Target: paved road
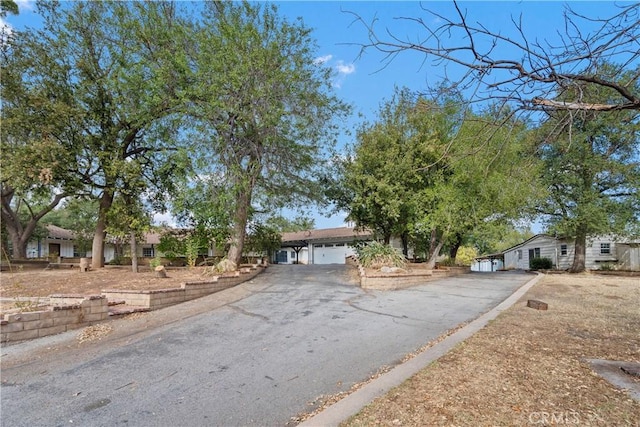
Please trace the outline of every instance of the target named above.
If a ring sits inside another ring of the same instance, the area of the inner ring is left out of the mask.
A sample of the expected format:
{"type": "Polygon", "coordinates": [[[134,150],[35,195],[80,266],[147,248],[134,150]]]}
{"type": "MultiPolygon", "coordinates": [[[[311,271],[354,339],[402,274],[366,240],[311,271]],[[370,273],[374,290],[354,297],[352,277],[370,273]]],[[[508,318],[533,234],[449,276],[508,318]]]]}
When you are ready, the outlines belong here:
{"type": "Polygon", "coordinates": [[[129,425],[142,426],[285,425],[319,396],[347,390],[355,383],[365,380],[382,366],[397,364],[402,357],[462,322],[473,319],[498,304],[529,279],[530,275],[514,273],[496,273],[472,274],[393,292],[364,291],[350,281],[345,266],[273,266],[252,281],[220,293],[129,320],[112,321],[114,332],[102,341],[79,344],[75,338],[78,332],[2,348],[1,422],[7,426],[61,426],[66,425],[99,426],[129,425]]]}

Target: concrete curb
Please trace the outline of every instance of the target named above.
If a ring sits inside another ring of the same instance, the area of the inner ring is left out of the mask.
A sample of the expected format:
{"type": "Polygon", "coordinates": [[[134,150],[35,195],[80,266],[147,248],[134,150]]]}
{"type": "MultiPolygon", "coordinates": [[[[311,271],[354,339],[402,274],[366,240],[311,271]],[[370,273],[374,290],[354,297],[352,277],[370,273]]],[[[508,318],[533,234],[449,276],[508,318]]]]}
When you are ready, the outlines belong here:
{"type": "Polygon", "coordinates": [[[493,309],[474,320],[442,341],[424,351],[406,362],[399,365],[345,398],[327,408],[318,414],[300,424],[299,427],[324,426],[337,426],[342,422],[354,415],[375,399],[385,394],[394,387],[399,385],[448,352],[455,346],[467,339],[484,327],[492,320],[496,318],[499,314],[513,305],[533,286],[545,275],[538,273],[536,277],[531,279],[493,309]]]}

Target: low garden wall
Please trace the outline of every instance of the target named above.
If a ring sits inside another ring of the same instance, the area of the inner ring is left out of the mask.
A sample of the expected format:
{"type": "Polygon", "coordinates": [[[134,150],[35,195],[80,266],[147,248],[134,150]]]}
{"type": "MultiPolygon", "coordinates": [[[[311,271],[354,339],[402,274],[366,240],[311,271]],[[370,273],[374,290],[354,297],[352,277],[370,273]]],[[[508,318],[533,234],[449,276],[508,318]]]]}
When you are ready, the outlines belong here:
{"type": "Polygon", "coordinates": [[[239,270],[227,275],[220,276],[201,281],[183,283],[180,288],[175,288],[159,290],[108,290],[102,291],[102,295],[91,296],[77,295],[52,295],[48,297],[49,306],[42,310],[10,313],[4,315],[0,322],[0,342],[11,342],[22,341],[56,334],[84,327],[107,320],[109,316],[109,301],[124,301],[125,305],[140,307],[152,310],[156,310],[217,292],[237,285],[253,278],[264,269],[267,265],[242,266],[239,270]]]}
{"type": "Polygon", "coordinates": [[[424,265],[418,264],[408,264],[408,268],[388,273],[365,268],[359,264],[357,257],[348,257],[347,264],[356,266],[358,270],[360,278],[360,286],[365,289],[384,290],[390,290],[401,289],[422,284],[428,281],[451,276],[468,273],[471,271],[469,267],[440,267],[436,269],[427,269],[424,265]]]}
{"type": "Polygon", "coordinates": [[[173,288],[154,290],[103,290],[101,294],[111,301],[124,301],[126,305],[141,307],[151,310],[155,310],[159,309],[194,299],[229,288],[243,282],[251,279],[261,271],[263,267],[253,266],[249,267],[243,267],[232,276],[215,276],[204,281],[190,282],[183,283],[180,288],[173,288]]]}
{"type": "Polygon", "coordinates": [[[6,342],[19,341],[48,336],[91,325],[106,320],[109,316],[108,302],[105,296],[52,295],[48,298],[50,306],[40,311],[22,312],[6,314],[0,322],[0,342],[6,342]]]}

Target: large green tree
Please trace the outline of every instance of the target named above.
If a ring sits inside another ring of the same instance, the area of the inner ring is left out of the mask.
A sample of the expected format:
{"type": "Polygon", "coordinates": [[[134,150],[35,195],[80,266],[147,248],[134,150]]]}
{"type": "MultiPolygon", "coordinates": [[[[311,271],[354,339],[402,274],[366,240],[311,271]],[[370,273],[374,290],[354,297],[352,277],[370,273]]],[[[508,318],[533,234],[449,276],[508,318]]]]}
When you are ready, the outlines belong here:
{"type": "Polygon", "coordinates": [[[75,114],[67,92],[54,93],[50,85],[44,85],[28,75],[33,62],[24,57],[18,42],[20,35],[13,32],[11,38],[1,45],[0,86],[2,101],[2,125],[0,129],[0,148],[2,152],[0,159],[0,194],[2,226],[10,239],[14,258],[26,258],[26,246],[42,217],[52,210],[66,197],[78,191],[81,182],[68,171],[69,164],[74,163],[74,155],[62,141],[73,138],[73,134],[64,123],[72,121],[75,114]]]}
{"type": "MultiPolygon", "coordinates": [[[[189,27],[179,14],[175,3],[153,2],[137,3],[94,1],[59,4],[55,2],[38,2],[38,11],[43,17],[43,27],[13,33],[10,43],[12,53],[10,66],[16,66],[15,94],[25,93],[35,100],[28,105],[18,107],[19,113],[25,116],[21,124],[23,129],[33,120],[34,110],[47,110],[40,120],[50,123],[48,136],[73,160],[65,159],[60,160],[74,180],[98,200],[98,213],[92,248],[92,267],[103,266],[104,241],[109,213],[116,195],[132,180],[143,178],[147,184],[165,183],[171,168],[163,167],[170,158],[170,150],[175,147],[172,131],[181,105],[188,69],[185,58],[189,44],[186,32],[189,27]]],[[[13,136],[22,144],[32,144],[17,135],[13,136]]]]}
{"type": "MultiPolygon", "coordinates": [[[[640,114],[634,110],[623,110],[607,113],[587,112],[565,112],[553,114],[539,130],[540,138],[538,153],[545,165],[542,175],[542,180],[548,191],[548,197],[539,207],[539,213],[544,215],[552,232],[575,239],[575,256],[570,271],[577,272],[584,271],[587,241],[590,236],[603,235],[623,236],[640,232],[640,114]]],[[[579,89],[581,99],[589,103],[617,102],[619,95],[614,89],[588,86],[579,89]]],[[[611,79],[628,86],[630,91],[640,94],[640,86],[635,78],[640,70],[618,75],[619,67],[603,65],[600,69],[605,73],[604,79],[611,79]]],[[[566,94],[570,97],[579,96],[575,94],[566,94]]],[[[563,102],[563,96],[556,101],[563,102]]]]}
{"type": "Polygon", "coordinates": [[[446,130],[432,115],[421,114],[415,98],[411,92],[406,89],[397,89],[393,97],[381,105],[377,122],[363,124],[357,132],[357,141],[350,154],[341,161],[336,160],[341,178],[332,187],[330,196],[335,200],[338,208],[346,210],[349,214],[348,218],[353,221],[360,227],[371,229],[388,244],[392,236],[402,236],[405,243],[405,256],[409,233],[419,208],[415,195],[424,188],[431,185],[434,175],[433,166],[437,169],[438,156],[433,148],[446,130]]]}
{"type": "Polygon", "coordinates": [[[403,237],[406,252],[407,243],[411,242],[421,257],[426,256],[430,264],[434,264],[443,247],[448,244],[454,256],[466,236],[473,230],[495,221],[508,221],[519,217],[527,206],[531,205],[535,191],[536,161],[526,154],[527,129],[525,125],[514,120],[510,112],[491,109],[478,115],[459,108],[458,95],[436,101],[421,97],[413,98],[408,91],[402,90],[381,109],[379,122],[364,127],[358,135],[358,141],[352,157],[342,164],[343,180],[338,184],[345,190],[338,193],[338,207],[346,209],[350,217],[360,226],[371,228],[387,241],[393,235],[403,237]]]}
{"type": "Polygon", "coordinates": [[[325,148],[331,145],[336,129],[336,116],[346,112],[346,106],[331,94],[331,70],[317,63],[315,45],[310,36],[312,31],[299,22],[290,22],[280,17],[275,6],[267,4],[224,2],[206,2],[193,60],[197,71],[195,92],[192,99],[192,116],[198,124],[195,141],[204,148],[200,173],[214,177],[218,193],[206,196],[226,201],[230,214],[230,225],[228,259],[240,263],[248,223],[257,209],[263,212],[274,208],[313,200],[318,194],[312,172],[319,167],[325,148]]]}

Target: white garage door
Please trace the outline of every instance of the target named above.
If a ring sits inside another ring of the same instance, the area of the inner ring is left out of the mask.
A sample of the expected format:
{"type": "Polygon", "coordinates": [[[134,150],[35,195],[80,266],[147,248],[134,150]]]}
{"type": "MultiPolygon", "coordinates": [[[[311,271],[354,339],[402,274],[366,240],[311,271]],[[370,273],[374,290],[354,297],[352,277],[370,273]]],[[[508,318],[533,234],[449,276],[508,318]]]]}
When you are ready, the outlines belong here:
{"type": "Polygon", "coordinates": [[[345,264],[345,258],[348,256],[353,254],[352,248],[351,248],[345,244],[339,244],[335,245],[331,244],[326,244],[322,245],[314,245],[314,253],[313,264],[345,264]]]}

